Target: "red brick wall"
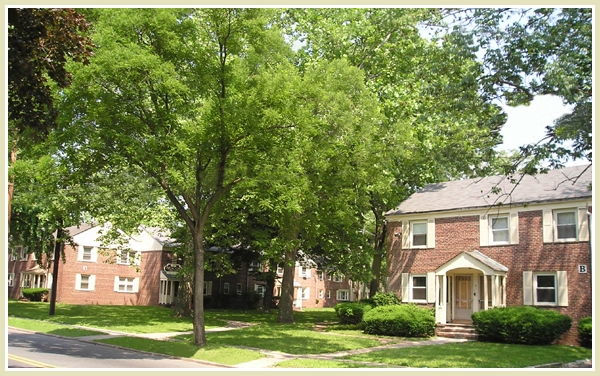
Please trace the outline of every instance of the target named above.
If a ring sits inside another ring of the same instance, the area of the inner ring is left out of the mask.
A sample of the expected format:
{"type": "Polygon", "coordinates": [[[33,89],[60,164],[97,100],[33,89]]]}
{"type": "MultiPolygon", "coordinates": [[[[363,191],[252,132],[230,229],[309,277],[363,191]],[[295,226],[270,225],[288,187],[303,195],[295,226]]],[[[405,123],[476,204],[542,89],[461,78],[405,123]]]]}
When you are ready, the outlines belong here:
{"type": "Polygon", "coordinates": [[[523,271],[567,271],[569,303],[568,307],[551,308],[568,315],[573,319],[573,327],[563,339],[564,343],[577,344],[577,326],[579,319],[592,315],[591,284],[591,259],[589,242],[561,243],[544,244],[542,240],[542,211],[527,211],[519,213],[519,244],[507,246],[491,246],[481,247],[479,240],[479,220],[478,215],[436,219],[435,236],[435,249],[401,250],[402,227],[400,222],[388,222],[388,273],[389,279],[388,290],[401,294],[401,273],[421,273],[434,271],[443,264],[464,251],[478,250],[508,268],[506,283],[507,305],[523,305],[523,271]],[[588,273],[582,274],[578,273],[578,265],[587,265],[588,273]]]}
{"type": "Polygon", "coordinates": [[[57,301],[61,303],[76,304],[121,305],[158,305],[160,282],[160,271],[162,267],[163,252],[158,251],[150,252],[142,252],[142,261],[138,272],[135,266],[121,265],[115,263],[107,262],[107,257],[98,254],[98,262],[89,262],[77,261],[77,251],[67,245],[65,249],[66,262],[61,264],[59,268],[59,285],[57,297],[57,301]],[[115,276],[131,278],[139,278],[139,289],[137,293],[114,292],[114,282],[115,276]],[[95,287],[94,291],[81,291],[75,289],[76,281],[76,274],[87,274],[96,276],[95,287]]]}

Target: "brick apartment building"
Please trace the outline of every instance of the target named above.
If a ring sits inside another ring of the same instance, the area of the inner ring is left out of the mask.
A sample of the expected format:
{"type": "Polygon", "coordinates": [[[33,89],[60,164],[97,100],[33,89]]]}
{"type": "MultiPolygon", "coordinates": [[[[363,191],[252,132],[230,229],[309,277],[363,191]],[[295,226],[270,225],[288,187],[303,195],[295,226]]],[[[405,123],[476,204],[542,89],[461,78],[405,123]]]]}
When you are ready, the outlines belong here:
{"type": "Polygon", "coordinates": [[[525,176],[519,184],[515,185],[500,176],[448,182],[428,185],[405,201],[397,208],[386,213],[388,224],[388,291],[394,291],[402,301],[435,307],[436,322],[440,324],[470,322],[472,313],[496,307],[526,305],[555,310],[574,319],[572,329],[562,339],[563,343],[577,344],[577,324],[581,318],[592,315],[592,291],[590,225],[592,206],[592,165],[586,165],[555,170],[534,176],[525,176]],[[494,187],[502,188],[500,193],[492,193],[494,187]]]}
{"type": "MultiPolygon", "coordinates": [[[[175,303],[180,283],[177,273],[181,261],[174,258],[170,249],[171,239],[156,228],[145,228],[138,235],[130,237],[127,246],[122,250],[104,250],[100,238],[101,226],[84,225],[66,228],[77,247],[66,245],[65,250],[65,262],[60,264],[57,297],[57,302],[73,304],[126,305],[171,305],[175,303]]],[[[348,279],[336,274],[309,269],[298,265],[295,283],[295,308],[332,307],[340,301],[352,300],[355,295],[348,279]]],[[[213,271],[205,271],[204,292],[206,308],[243,307],[243,297],[249,292],[255,292],[264,297],[266,283],[255,278],[252,272],[263,267],[258,263],[241,263],[234,274],[219,276],[213,271]]],[[[23,288],[32,287],[50,288],[52,284],[52,264],[47,268],[39,266],[34,255],[21,246],[9,251],[8,266],[8,298],[19,299],[23,288]]],[[[280,296],[281,288],[278,282],[274,292],[274,296],[280,296]]]]}

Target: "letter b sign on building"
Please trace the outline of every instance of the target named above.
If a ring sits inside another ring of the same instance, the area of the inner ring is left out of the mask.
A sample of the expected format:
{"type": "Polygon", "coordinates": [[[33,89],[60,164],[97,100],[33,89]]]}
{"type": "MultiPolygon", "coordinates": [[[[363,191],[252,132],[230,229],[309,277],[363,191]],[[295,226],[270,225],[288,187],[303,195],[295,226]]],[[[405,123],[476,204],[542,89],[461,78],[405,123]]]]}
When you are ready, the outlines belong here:
{"type": "Polygon", "coordinates": [[[587,273],[587,265],[578,265],[579,274],[580,273],[587,273]]]}

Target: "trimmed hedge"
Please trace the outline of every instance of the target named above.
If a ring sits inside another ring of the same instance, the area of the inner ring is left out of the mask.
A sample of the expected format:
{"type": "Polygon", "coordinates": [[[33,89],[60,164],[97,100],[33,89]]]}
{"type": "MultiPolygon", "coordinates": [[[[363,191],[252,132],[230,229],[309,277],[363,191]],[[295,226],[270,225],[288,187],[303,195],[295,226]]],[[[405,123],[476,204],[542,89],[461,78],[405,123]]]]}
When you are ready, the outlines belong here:
{"type": "Polygon", "coordinates": [[[592,335],[593,331],[592,324],[592,317],[585,317],[579,321],[578,328],[578,335],[581,346],[588,348],[592,348],[592,335]]]}
{"type": "Polygon", "coordinates": [[[31,301],[36,302],[40,302],[44,299],[47,298],[49,291],[47,288],[25,288],[21,291],[23,296],[31,301]]]}
{"type": "Polygon", "coordinates": [[[402,304],[398,305],[389,305],[376,307],[365,313],[363,317],[363,323],[364,333],[395,336],[410,337],[429,337],[434,335],[435,325],[435,319],[429,308],[422,308],[412,304],[402,304]]]}
{"type": "Polygon", "coordinates": [[[479,340],[489,342],[496,342],[516,344],[539,345],[549,345],[559,338],[571,328],[572,320],[569,316],[561,314],[552,310],[548,310],[530,306],[513,306],[509,307],[494,308],[489,310],[476,312],[472,315],[473,325],[479,335],[479,340]]]}
{"type": "Polygon", "coordinates": [[[401,302],[397,296],[392,292],[384,293],[377,292],[371,299],[372,300],[375,307],[382,306],[393,305],[397,305],[401,304],[401,302]]]}
{"type": "Polygon", "coordinates": [[[362,321],[364,313],[368,311],[372,308],[371,305],[360,302],[344,302],[336,305],[334,309],[339,319],[341,324],[358,324],[362,321]]]}

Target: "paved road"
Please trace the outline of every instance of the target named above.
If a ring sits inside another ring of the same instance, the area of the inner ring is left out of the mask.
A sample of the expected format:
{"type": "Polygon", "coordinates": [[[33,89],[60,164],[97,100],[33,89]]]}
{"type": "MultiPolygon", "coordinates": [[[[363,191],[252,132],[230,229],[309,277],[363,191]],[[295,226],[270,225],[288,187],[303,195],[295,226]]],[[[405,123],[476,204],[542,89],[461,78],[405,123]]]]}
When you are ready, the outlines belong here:
{"type": "Polygon", "coordinates": [[[108,346],[71,339],[60,338],[46,335],[27,332],[8,328],[8,368],[121,368],[125,369],[138,368],[215,368],[215,365],[187,360],[175,359],[163,356],[116,348],[108,346]]]}

